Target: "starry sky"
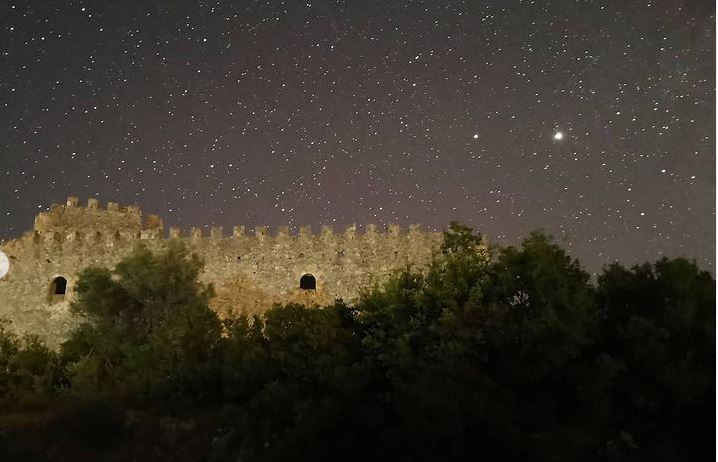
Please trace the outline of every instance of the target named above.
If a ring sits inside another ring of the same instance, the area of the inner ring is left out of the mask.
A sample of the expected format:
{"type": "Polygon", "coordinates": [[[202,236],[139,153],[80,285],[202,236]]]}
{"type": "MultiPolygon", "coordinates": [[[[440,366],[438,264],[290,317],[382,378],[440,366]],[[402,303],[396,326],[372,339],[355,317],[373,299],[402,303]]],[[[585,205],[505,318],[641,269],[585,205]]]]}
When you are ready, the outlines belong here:
{"type": "Polygon", "coordinates": [[[140,204],[144,213],[161,214],[167,226],[291,225],[332,225],[339,232],[348,224],[418,223],[440,230],[453,220],[465,222],[498,243],[515,244],[537,227],[548,231],[592,272],[615,259],[627,264],[684,255],[715,272],[715,2],[702,0],[403,1],[133,1],[0,1],[0,237],[14,237],[31,228],[34,215],[71,195],[140,204]]]}

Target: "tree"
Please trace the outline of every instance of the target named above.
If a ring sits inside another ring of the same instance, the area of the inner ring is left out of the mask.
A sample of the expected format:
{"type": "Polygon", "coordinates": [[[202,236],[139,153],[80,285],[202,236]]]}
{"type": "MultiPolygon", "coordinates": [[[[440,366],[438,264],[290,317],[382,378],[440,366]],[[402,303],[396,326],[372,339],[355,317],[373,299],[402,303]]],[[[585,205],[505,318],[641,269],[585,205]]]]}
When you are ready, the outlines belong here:
{"type": "Polygon", "coordinates": [[[695,458],[703,457],[709,449],[704,443],[713,437],[715,418],[715,281],[709,273],[699,270],[696,264],[681,258],[675,259],[663,258],[654,264],[644,264],[627,269],[618,264],[609,265],[599,277],[597,293],[600,321],[599,349],[604,360],[614,364],[615,373],[609,390],[612,407],[608,413],[612,426],[630,433],[640,448],[668,460],[691,455],[695,458]]]}
{"type": "Polygon", "coordinates": [[[78,298],[71,307],[75,312],[88,317],[95,323],[109,323],[126,335],[144,339],[165,323],[176,318],[177,314],[181,312],[206,309],[209,298],[213,295],[211,286],[206,286],[198,282],[198,276],[204,264],[196,255],[190,255],[182,242],[170,241],[165,251],[155,255],[145,247],[139,246],[127,257],[117,264],[114,270],[103,268],[88,268],[81,273],[76,288],[78,298]]]}
{"type": "Polygon", "coordinates": [[[0,404],[7,405],[30,405],[37,406],[45,402],[59,389],[66,386],[66,378],[57,354],[45,346],[37,336],[31,335],[19,337],[8,330],[6,326],[7,321],[0,321],[0,404]]]}
{"type": "Polygon", "coordinates": [[[165,251],[155,254],[143,247],[138,247],[112,270],[101,268],[88,268],[81,273],[77,285],[77,298],[71,309],[89,319],[62,346],[63,357],[71,366],[76,387],[88,391],[114,390],[122,394],[143,393],[189,393],[196,397],[204,397],[207,393],[216,394],[219,386],[219,365],[211,359],[219,354],[221,341],[221,324],[216,314],[207,307],[213,289],[197,281],[202,261],[195,255],[190,256],[183,244],[171,241],[165,251]]]}

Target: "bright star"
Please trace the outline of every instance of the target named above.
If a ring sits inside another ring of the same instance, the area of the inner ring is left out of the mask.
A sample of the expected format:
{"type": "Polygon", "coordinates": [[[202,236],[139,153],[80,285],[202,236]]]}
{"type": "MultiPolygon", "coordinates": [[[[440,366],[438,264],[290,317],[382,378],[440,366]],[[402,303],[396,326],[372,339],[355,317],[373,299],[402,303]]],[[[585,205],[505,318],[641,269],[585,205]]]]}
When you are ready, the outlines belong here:
{"type": "Polygon", "coordinates": [[[553,138],[558,141],[562,140],[564,136],[563,133],[559,131],[554,134],[553,138]]]}
{"type": "Polygon", "coordinates": [[[478,134],[474,134],[473,137],[474,139],[478,139],[479,137],[479,135],[478,134]]]}

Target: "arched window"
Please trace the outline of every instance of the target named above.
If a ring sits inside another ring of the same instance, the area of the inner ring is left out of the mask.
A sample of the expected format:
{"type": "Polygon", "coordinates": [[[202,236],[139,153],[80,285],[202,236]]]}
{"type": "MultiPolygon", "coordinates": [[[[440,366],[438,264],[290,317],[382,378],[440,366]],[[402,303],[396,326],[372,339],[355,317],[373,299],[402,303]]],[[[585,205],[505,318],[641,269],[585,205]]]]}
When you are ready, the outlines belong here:
{"type": "Polygon", "coordinates": [[[59,277],[54,278],[50,285],[49,294],[49,303],[55,303],[63,300],[65,296],[67,289],[67,279],[61,276],[57,276],[59,277]]]}
{"type": "Polygon", "coordinates": [[[314,276],[310,274],[305,274],[301,277],[300,282],[300,289],[307,290],[315,290],[316,288],[316,280],[314,276]]]}

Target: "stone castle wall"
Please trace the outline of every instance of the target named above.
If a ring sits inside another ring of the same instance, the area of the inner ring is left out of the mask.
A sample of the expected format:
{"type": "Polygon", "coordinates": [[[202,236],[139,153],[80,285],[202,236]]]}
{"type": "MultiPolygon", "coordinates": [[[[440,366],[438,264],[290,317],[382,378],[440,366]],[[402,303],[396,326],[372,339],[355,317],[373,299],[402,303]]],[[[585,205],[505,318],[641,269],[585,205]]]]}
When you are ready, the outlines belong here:
{"type": "Polygon", "coordinates": [[[266,227],[256,227],[251,235],[242,226],[235,226],[229,236],[219,227],[213,227],[207,237],[200,228],[193,228],[187,233],[171,227],[166,238],[161,218],[153,215],[143,217],[138,207],[123,207],[111,201],[103,210],[95,199],[90,199],[86,207],[80,206],[77,199],[70,197],[64,205],[53,205],[49,212],[38,214],[33,229],[20,238],[0,243],[0,249],[10,258],[10,271],[0,282],[0,317],[12,320],[11,329],[19,332],[37,333],[54,346],[80,321],[68,311],[78,273],[88,266],[112,267],[141,243],[152,250],[161,250],[170,239],[178,239],[186,243],[190,251],[205,259],[205,268],[199,279],[213,284],[217,296],[211,300],[211,307],[221,314],[233,310],[251,313],[262,312],[276,302],[298,302],[311,305],[329,303],[338,297],[350,302],[366,289],[407,265],[418,267],[426,265],[440,245],[441,233],[423,231],[414,224],[404,231],[392,224],[382,233],[370,224],[361,234],[352,225],[340,234],[326,226],[316,235],[307,227],[301,228],[298,235],[291,235],[288,227],[281,227],[272,235],[266,227]],[[316,279],[316,290],[300,289],[300,278],[307,273],[316,279]],[[68,280],[65,295],[55,295],[53,282],[59,277],[68,280]]]}

